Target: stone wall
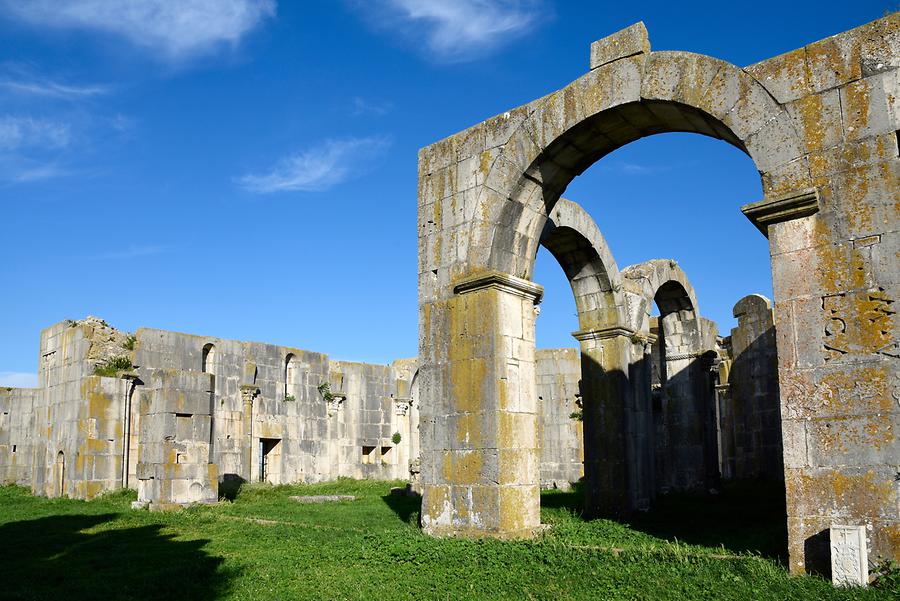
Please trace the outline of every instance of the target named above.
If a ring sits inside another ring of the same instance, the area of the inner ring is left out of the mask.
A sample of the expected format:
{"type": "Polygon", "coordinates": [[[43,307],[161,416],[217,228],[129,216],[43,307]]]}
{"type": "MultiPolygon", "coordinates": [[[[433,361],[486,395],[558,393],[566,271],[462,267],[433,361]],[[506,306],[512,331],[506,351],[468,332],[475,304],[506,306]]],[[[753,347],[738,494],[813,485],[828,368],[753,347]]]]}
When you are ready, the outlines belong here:
{"type": "Polygon", "coordinates": [[[777,351],[775,341],[774,317],[770,300],[760,295],[750,295],[740,300],[734,307],[733,314],[738,320],[738,326],[732,329],[728,343],[729,364],[726,379],[729,394],[721,399],[719,409],[721,414],[728,417],[722,420],[731,427],[721,427],[722,448],[728,450],[722,453],[722,475],[727,478],[762,478],[772,480],[783,480],[780,399],[777,374],[777,351]]]}
{"type": "Polygon", "coordinates": [[[579,481],[583,476],[583,436],[581,419],[574,418],[572,414],[581,414],[582,408],[580,402],[581,359],[577,349],[538,349],[536,353],[536,371],[540,427],[540,471],[542,488],[568,489],[571,483],[579,481]]]}
{"type": "Polygon", "coordinates": [[[0,388],[0,484],[12,483],[22,485],[30,485],[32,474],[33,451],[36,411],[35,407],[40,404],[41,389],[0,388]]]}

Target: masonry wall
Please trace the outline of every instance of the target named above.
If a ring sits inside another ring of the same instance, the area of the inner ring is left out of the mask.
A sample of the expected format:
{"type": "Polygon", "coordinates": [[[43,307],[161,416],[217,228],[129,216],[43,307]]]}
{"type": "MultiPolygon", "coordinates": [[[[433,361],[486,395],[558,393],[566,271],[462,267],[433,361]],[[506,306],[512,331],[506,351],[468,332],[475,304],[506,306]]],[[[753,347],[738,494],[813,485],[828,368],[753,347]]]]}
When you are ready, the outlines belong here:
{"type": "Polygon", "coordinates": [[[537,349],[536,354],[536,372],[539,407],[540,461],[541,487],[565,489],[582,478],[584,473],[584,466],[582,421],[572,416],[581,413],[580,398],[581,361],[579,351],[575,349],[537,349]]]}
{"type": "Polygon", "coordinates": [[[791,566],[792,571],[830,572],[828,530],[832,524],[866,526],[870,563],[880,556],[900,559],[900,482],[896,477],[900,452],[900,408],[896,303],[900,296],[900,210],[900,163],[897,132],[900,128],[900,12],[746,68],[786,108],[803,141],[805,158],[795,163],[784,193],[810,188],[811,210],[800,202],[771,194],[772,203],[747,208],[768,235],[772,259],[791,566]]]}
{"type": "Polygon", "coordinates": [[[41,389],[0,388],[0,484],[11,484],[28,485],[31,481],[33,454],[35,406],[40,401],[41,389]]]}
{"type": "Polygon", "coordinates": [[[732,478],[762,478],[772,480],[783,480],[780,401],[777,372],[777,350],[775,340],[774,316],[769,299],[759,295],[751,295],[742,299],[735,305],[733,313],[738,320],[738,326],[732,329],[730,340],[731,363],[728,376],[730,405],[727,409],[731,426],[729,433],[731,453],[723,467],[723,473],[732,478]]]}

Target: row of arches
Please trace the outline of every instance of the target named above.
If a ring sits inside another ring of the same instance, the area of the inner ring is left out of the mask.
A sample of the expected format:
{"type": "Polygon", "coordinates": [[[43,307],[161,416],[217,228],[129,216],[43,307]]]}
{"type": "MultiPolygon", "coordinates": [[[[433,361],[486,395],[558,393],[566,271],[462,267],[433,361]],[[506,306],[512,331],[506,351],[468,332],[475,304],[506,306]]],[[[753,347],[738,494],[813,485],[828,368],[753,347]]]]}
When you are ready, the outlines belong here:
{"type": "Polygon", "coordinates": [[[713,377],[709,370],[716,356],[700,315],[696,294],[686,274],[674,260],[655,259],[620,270],[597,224],[578,203],[560,198],[549,215],[539,241],[556,259],[568,279],[575,301],[579,330],[573,334],[581,346],[581,401],[583,406],[584,458],[588,510],[594,513],[624,513],[633,508],[646,508],[660,491],[713,487],[717,479],[715,425],[710,421],[714,413],[713,377]],[[659,318],[652,317],[654,304],[659,310],[659,318]]]}
{"type": "MultiPolygon", "coordinates": [[[[287,353],[283,362],[283,394],[285,399],[292,397],[292,393],[299,382],[300,371],[298,359],[294,353],[287,353]]],[[[206,373],[217,374],[219,371],[219,363],[218,352],[214,343],[207,343],[202,347],[201,358],[201,371],[206,373]]]]}

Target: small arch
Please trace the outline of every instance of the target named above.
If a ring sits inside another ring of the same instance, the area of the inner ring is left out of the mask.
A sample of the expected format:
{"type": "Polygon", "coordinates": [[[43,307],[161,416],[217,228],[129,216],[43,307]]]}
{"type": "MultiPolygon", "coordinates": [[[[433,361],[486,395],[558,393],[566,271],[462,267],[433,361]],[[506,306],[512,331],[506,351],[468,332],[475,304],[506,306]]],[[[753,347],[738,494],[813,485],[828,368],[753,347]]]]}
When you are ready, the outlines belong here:
{"type": "Polygon", "coordinates": [[[207,373],[216,373],[218,366],[218,361],[216,348],[214,344],[208,343],[202,348],[202,354],[201,371],[207,373]]]}
{"type": "Polygon", "coordinates": [[[586,330],[620,324],[624,318],[624,306],[622,278],[608,245],[599,228],[590,216],[579,204],[567,199],[560,199],[549,216],[539,242],[552,254],[564,271],[574,294],[578,315],[580,330],[586,330]]]}
{"type": "Polygon", "coordinates": [[[288,353],[285,358],[284,365],[284,397],[287,398],[291,396],[295,396],[293,393],[298,382],[298,364],[296,357],[293,353],[288,353]]]}
{"type": "Polygon", "coordinates": [[[65,493],[65,456],[63,451],[59,451],[56,456],[55,469],[55,497],[63,497],[65,493]]]}

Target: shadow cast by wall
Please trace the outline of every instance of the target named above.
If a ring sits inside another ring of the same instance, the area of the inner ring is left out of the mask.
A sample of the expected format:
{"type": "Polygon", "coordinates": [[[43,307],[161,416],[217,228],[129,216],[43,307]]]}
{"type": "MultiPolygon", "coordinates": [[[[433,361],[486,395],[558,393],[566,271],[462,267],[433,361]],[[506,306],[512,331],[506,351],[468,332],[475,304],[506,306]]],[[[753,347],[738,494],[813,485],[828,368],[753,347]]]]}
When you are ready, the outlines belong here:
{"type": "Polygon", "coordinates": [[[224,559],[212,556],[204,550],[207,540],[175,540],[173,536],[162,532],[159,524],[94,532],[84,532],[117,518],[116,514],[96,515],[63,515],[9,523],[0,527],[0,589],[0,599],[9,600],[63,599],[70,601],[84,599],[171,600],[214,600],[228,590],[232,577],[221,565],[224,559]]]}
{"type": "Polygon", "coordinates": [[[382,496],[382,501],[395,513],[402,522],[416,526],[418,526],[422,500],[421,496],[414,494],[410,495],[406,494],[401,495],[390,494],[382,496]]]}

